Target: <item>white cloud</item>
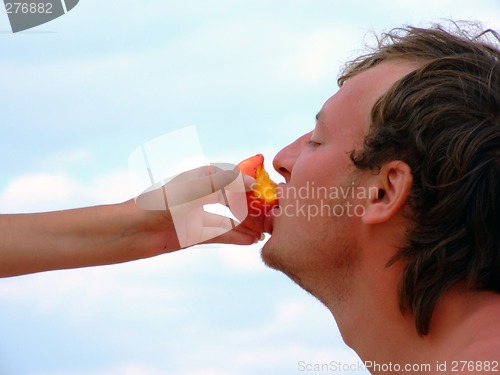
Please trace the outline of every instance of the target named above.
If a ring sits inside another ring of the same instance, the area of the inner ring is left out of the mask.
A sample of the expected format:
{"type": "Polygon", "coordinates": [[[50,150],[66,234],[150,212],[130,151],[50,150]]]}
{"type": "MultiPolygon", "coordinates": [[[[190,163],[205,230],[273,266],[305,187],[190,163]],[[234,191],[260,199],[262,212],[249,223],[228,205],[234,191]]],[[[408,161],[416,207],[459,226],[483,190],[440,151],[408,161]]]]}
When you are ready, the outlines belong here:
{"type": "Polygon", "coordinates": [[[0,203],[3,211],[17,210],[36,209],[40,207],[59,206],[63,204],[81,192],[81,187],[78,183],[67,176],[63,175],[35,174],[18,177],[7,186],[0,198],[0,203]]]}
{"type": "Polygon", "coordinates": [[[98,175],[88,182],[82,182],[64,173],[38,173],[22,175],[10,182],[0,194],[0,211],[6,213],[43,211],[70,208],[86,205],[114,203],[131,198],[128,173],[119,169],[103,175],[98,175]]]}
{"type": "MultiPolygon", "coordinates": [[[[87,324],[97,319],[104,312],[108,314],[118,313],[126,319],[128,312],[120,310],[126,306],[131,306],[130,313],[135,315],[143,313],[151,319],[166,319],[171,316],[183,315],[185,307],[179,299],[191,297],[194,292],[189,284],[175,284],[176,276],[197,267],[195,258],[186,254],[175,253],[164,256],[112,266],[97,267],[48,272],[0,280],[0,303],[17,308],[28,308],[43,316],[63,316],[65,320],[60,322],[62,326],[66,324],[74,325],[87,324]]],[[[200,264],[205,257],[198,255],[200,264]]]]}

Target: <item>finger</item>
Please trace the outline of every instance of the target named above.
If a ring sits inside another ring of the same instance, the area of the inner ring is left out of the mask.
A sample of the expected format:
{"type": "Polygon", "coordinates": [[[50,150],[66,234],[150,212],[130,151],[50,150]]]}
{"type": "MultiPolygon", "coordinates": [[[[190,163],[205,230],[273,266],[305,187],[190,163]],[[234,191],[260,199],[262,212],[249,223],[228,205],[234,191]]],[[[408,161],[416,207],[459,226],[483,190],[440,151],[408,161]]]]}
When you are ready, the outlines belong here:
{"type": "Polygon", "coordinates": [[[206,175],[200,177],[199,173],[193,173],[189,176],[185,175],[180,180],[176,178],[165,185],[164,186],[165,191],[169,206],[177,205],[192,201],[209,195],[219,190],[228,185],[238,177],[237,173],[231,170],[224,170],[216,169],[213,167],[206,167],[206,175]]]}
{"type": "Polygon", "coordinates": [[[212,227],[212,228],[216,227],[221,228],[227,231],[237,232],[241,234],[245,234],[250,236],[254,238],[260,238],[263,232],[259,226],[254,225],[250,226],[246,220],[244,223],[238,223],[231,219],[227,217],[215,214],[205,212],[203,216],[203,223],[202,225],[206,228],[212,227]]]}
{"type": "Polygon", "coordinates": [[[243,174],[242,173],[243,182],[244,180],[245,191],[249,192],[253,190],[252,188],[255,184],[256,183],[256,179],[250,176],[243,174]]]}
{"type": "Polygon", "coordinates": [[[229,231],[235,228],[238,223],[232,219],[228,217],[209,212],[203,211],[202,222],[203,227],[208,228],[220,228],[226,231],[229,231]]]}
{"type": "Polygon", "coordinates": [[[202,243],[218,243],[225,244],[246,245],[250,245],[254,244],[258,242],[259,238],[248,234],[234,231],[230,231],[202,243]]]}

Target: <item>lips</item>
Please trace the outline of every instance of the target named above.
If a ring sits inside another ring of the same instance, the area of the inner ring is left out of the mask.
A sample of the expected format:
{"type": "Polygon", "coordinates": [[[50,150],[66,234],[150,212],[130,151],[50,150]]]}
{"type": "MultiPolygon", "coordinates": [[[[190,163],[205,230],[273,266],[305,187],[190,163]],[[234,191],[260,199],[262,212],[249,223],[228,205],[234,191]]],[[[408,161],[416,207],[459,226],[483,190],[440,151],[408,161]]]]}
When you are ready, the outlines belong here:
{"type": "Polygon", "coordinates": [[[263,229],[264,227],[264,232],[272,235],[275,224],[275,218],[280,215],[281,211],[280,204],[278,197],[283,196],[283,190],[286,184],[282,183],[276,184],[276,201],[274,206],[270,210],[265,213],[264,220],[263,229]]]}
{"type": "Polygon", "coordinates": [[[279,210],[279,205],[275,205],[272,209],[267,212],[266,213],[264,218],[263,229],[264,232],[272,235],[272,234],[274,227],[274,219],[276,215],[279,210]]]}

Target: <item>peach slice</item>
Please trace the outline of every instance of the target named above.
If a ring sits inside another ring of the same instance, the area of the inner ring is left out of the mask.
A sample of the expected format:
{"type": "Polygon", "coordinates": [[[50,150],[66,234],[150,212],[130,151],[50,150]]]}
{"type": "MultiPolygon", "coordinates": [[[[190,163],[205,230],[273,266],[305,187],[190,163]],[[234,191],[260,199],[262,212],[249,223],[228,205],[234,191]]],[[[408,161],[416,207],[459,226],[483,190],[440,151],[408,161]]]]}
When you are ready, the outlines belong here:
{"type": "Polygon", "coordinates": [[[249,209],[249,214],[253,216],[263,216],[276,205],[278,202],[276,190],[276,183],[272,181],[268,173],[264,167],[264,156],[261,154],[257,154],[242,161],[238,165],[242,173],[250,176],[256,179],[255,183],[252,187],[252,191],[247,192],[247,198],[249,209]]]}

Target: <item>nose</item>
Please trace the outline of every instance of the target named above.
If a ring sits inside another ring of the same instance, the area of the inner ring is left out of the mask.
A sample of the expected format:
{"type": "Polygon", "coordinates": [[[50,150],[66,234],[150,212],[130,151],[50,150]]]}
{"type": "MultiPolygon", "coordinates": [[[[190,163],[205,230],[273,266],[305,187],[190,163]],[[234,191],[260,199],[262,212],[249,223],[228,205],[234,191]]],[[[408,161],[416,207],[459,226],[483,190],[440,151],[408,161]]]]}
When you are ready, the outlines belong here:
{"type": "Polygon", "coordinates": [[[309,132],[300,137],[296,140],[281,150],[277,153],[273,160],[273,166],[276,171],[285,178],[286,183],[290,180],[295,162],[297,158],[301,151],[302,147],[310,138],[312,132],[309,132]]]}

